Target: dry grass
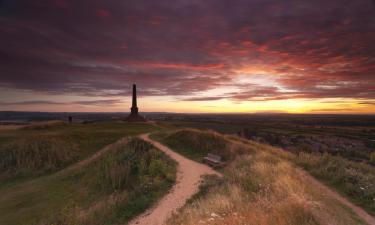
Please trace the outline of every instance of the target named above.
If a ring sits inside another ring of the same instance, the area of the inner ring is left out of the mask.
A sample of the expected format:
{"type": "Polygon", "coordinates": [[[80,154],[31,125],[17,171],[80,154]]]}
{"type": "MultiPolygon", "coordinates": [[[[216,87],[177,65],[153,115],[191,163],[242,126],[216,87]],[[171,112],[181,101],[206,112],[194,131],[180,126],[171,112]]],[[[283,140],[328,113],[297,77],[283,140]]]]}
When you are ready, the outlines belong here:
{"type": "Polygon", "coordinates": [[[176,130],[178,131],[167,133],[161,133],[153,135],[152,137],[159,140],[167,145],[176,151],[192,159],[197,161],[201,161],[203,157],[210,153],[216,154],[221,156],[223,160],[228,161],[233,160],[236,155],[240,154],[242,148],[238,148],[238,145],[233,144],[224,139],[222,135],[217,133],[213,131],[208,130],[204,132],[194,129],[187,128],[189,129],[176,130]]]}
{"type": "MultiPolygon", "coordinates": [[[[235,225],[275,225],[300,225],[329,224],[346,225],[363,224],[352,212],[335,201],[321,193],[306,183],[301,171],[286,159],[292,156],[275,148],[257,143],[249,142],[230,136],[223,136],[217,133],[189,130],[183,131],[190,134],[178,137],[184,139],[204,135],[215,135],[215,139],[219,137],[226,142],[225,147],[231,149],[221,150],[235,154],[242,153],[234,159],[227,167],[223,169],[224,176],[223,180],[211,186],[200,195],[196,197],[177,214],[168,221],[168,225],[218,224],[235,225]]],[[[194,141],[184,140],[184,146],[194,141]]],[[[174,140],[176,147],[183,144],[176,144],[180,140],[174,140]]],[[[177,137],[169,133],[169,137],[177,137]]],[[[197,147],[194,151],[200,151],[197,147]]]]}
{"type": "Polygon", "coordinates": [[[122,223],[131,217],[139,213],[155,200],[166,192],[173,183],[174,169],[173,162],[157,150],[141,142],[134,142],[127,144],[123,141],[116,142],[125,136],[133,136],[156,129],[148,124],[126,124],[119,122],[101,122],[89,124],[73,124],[40,129],[23,129],[4,132],[0,132],[0,161],[4,166],[0,171],[0,224],[10,225],[37,224],[60,225],[64,224],[75,225],[81,225],[85,224],[96,225],[122,223]],[[121,171],[130,164],[133,169],[129,178],[123,177],[121,171]],[[98,151],[109,144],[115,142],[102,155],[98,151]],[[134,160],[129,163],[123,159],[134,156],[134,160]],[[161,163],[164,167],[155,166],[161,163]],[[149,149],[140,157],[145,149],[149,149]],[[149,161],[141,161],[142,157],[149,161]],[[142,167],[143,171],[137,169],[142,167]],[[95,153],[99,153],[97,158],[95,153]]]}
{"type": "Polygon", "coordinates": [[[299,153],[294,160],[296,163],[300,165],[316,177],[322,180],[332,186],[351,199],[355,203],[361,206],[375,216],[375,169],[373,166],[363,163],[353,162],[338,156],[334,156],[327,154],[321,154],[299,153]]]}
{"type": "Polygon", "coordinates": [[[48,137],[38,136],[19,139],[3,146],[1,146],[0,153],[0,175],[9,174],[15,174],[26,173],[30,174],[36,171],[40,172],[47,171],[52,171],[62,167],[73,160],[78,154],[78,146],[67,141],[61,136],[50,136],[48,137]]]}
{"type": "Polygon", "coordinates": [[[171,187],[175,180],[175,163],[169,158],[161,152],[157,150],[150,144],[140,139],[135,138],[130,140],[126,145],[123,144],[115,145],[111,151],[99,159],[90,164],[81,171],[80,182],[80,194],[75,198],[82,200],[74,200],[63,208],[57,217],[42,224],[51,224],[51,222],[61,225],[84,225],[121,224],[126,222],[136,215],[142,212],[165,193],[171,187]],[[92,197],[97,199],[92,201],[92,197]]]}

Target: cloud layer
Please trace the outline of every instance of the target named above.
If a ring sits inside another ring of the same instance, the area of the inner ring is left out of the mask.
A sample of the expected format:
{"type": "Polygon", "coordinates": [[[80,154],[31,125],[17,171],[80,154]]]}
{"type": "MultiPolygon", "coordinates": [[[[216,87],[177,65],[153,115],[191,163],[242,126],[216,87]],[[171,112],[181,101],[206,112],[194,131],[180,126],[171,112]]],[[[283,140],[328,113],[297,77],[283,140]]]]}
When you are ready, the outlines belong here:
{"type": "Polygon", "coordinates": [[[141,86],[143,96],[170,96],[187,101],[211,101],[225,99],[236,101],[259,101],[289,99],[346,98],[364,100],[375,99],[375,6],[372,0],[319,0],[311,1],[289,0],[231,0],[165,0],[161,1],[131,0],[118,1],[114,0],[56,0],[46,1],[24,0],[2,0],[0,4],[0,90],[23,90],[51,95],[75,95],[91,97],[117,97],[129,94],[130,84],[135,83],[141,86]]]}

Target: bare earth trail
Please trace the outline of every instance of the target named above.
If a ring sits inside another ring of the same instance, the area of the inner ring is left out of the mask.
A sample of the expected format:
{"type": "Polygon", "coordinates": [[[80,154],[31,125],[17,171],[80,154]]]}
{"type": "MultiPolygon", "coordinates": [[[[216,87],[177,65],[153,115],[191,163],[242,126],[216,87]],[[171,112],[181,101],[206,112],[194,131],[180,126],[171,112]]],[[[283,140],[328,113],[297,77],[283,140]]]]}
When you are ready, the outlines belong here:
{"type": "Polygon", "coordinates": [[[129,225],[163,225],[169,217],[180,208],[185,205],[186,201],[193,195],[199,191],[199,185],[202,179],[202,175],[217,174],[215,175],[222,176],[220,174],[208,166],[188,159],[156,141],[150,139],[148,134],[139,135],[139,137],[152,144],[157,148],[162,151],[178,163],[176,182],[170,192],[166,195],[153,207],[131,221],[130,221],[129,225]]]}

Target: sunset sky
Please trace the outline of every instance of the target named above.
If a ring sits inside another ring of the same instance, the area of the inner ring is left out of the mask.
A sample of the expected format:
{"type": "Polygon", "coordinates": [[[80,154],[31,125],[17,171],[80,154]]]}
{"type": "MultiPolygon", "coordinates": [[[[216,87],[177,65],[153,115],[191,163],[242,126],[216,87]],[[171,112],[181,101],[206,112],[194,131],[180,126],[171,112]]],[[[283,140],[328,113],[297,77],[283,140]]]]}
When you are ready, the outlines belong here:
{"type": "Polygon", "coordinates": [[[148,0],[0,0],[0,110],[35,111],[91,111],[110,112],[129,111],[131,86],[134,82],[138,85],[140,111],[157,112],[239,112],[243,113],[262,112],[313,113],[375,113],[375,1],[371,0],[148,0]]]}

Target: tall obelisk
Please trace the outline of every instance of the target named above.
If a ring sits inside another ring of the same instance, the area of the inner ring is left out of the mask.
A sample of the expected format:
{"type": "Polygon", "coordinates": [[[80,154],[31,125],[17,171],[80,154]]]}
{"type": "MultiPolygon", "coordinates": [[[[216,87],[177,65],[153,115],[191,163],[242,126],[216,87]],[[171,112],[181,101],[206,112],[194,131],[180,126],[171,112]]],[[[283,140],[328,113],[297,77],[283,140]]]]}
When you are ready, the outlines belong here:
{"type": "Polygon", "coordinates": [[[131,113],[130,114],[127,118],[127,121],[130,122],[144,122],[147,120],[138,114],[137,99],[136,84],[133,84],[132,101],[131,113]]]}
{"type": "Polygon", "coordinates": [[[138,114],[137,100],[136,85],[137,84],[133,84],[132,100],[131,114],[138,114]]]}

